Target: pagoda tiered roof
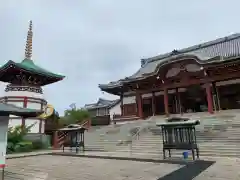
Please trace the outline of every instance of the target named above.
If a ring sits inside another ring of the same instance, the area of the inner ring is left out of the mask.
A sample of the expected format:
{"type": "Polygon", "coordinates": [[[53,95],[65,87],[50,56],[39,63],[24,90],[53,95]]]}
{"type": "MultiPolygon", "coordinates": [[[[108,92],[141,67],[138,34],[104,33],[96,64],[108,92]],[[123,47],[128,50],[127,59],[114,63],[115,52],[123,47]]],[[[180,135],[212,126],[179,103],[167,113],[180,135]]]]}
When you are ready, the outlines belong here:
{"type": "Polygon", "coordinates": [[[15,61],[10,60],[5,64],[1,67],[0,68],[0,77],[1,79],[1,74],[5,71],[11,68],[16,68],[20,69],[24,72],[25,71],[33,74],[37,74],[43,76],[55,78],[60,80],[64,78],[65,76],[53,73],[43,68],[42,68],[34,63],[33,60],[28,59],[24,59],[22,62],[18,63],[14,62],[15,61]]]}
{"type": "Polygon", "coordinates": [[[33,60],[31,59],[32,55],[32,38],[33,34],[32,29],[32,21],[30,21],[30,23],[27,37],[25,53],[25,58],[20,63],[10,60],[0,68],[0,80],[4,82],[12,83],[13,79],[22,74],[23,74],[27,75],[28,79],[31,76],[36,77],[42,81],[37,85],[41,85],[41,86],[56,82],[62,80],[65,76],[58,74],[53,73],[35,64],[33,60]]]}

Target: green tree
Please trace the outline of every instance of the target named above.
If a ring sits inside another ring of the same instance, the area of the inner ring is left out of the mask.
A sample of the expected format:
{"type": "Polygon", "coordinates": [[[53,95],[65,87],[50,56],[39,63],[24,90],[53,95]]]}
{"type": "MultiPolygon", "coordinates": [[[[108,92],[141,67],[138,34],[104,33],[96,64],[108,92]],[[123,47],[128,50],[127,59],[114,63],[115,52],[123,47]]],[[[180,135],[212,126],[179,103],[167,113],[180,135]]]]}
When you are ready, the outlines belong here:
{"type": "Polygon", "coordinates": [[[29,134],[30,130],[36,123],[32,123],[34,124],[27,126],[23,126],[19,125],[15,127],[12,127],[8,128],[7,145],[7,153],[9,153],[17,151],[21,149],[21,148],[27,150],[25,149],[31,150],[32,148],[32,142],[24,142],[24,137],[28,132],[29,134]]]}
{"type": "Polygon", "coordinates": [[[24,136],[31,131],[29,130],[37,123],[34,123],[28,126],[23,126],[19,125],[15,127],[9,127],[8,130],[8,142],[10,142],[14,144],[16,144],[22,141],[23,141],[24,136]]]}
{"type": "Polygon", "coordinates": [[[64,116],[59,118],[61,119],[59,120],[61,125],[65,125],[72,124],[80,123],[88,119],[89,117],[90,119],[90,115],[88,111],[84,109],[69,109],[64,112],[64,116]]]}

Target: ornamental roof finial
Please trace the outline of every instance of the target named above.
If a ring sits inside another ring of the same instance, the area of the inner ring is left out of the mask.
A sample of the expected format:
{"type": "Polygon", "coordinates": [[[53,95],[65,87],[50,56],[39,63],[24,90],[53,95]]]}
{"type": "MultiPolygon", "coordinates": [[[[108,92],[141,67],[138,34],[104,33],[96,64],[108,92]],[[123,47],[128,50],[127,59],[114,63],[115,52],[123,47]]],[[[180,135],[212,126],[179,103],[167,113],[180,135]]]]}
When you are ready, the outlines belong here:
{"type": "Polygon", "coordinates": [[[29,24],[29,27],[27,37],[25,51],[25,59],[27,59],[31,60],[32,54],[32,40],[33,36],[32,27],[32,19],[29,24]]]}

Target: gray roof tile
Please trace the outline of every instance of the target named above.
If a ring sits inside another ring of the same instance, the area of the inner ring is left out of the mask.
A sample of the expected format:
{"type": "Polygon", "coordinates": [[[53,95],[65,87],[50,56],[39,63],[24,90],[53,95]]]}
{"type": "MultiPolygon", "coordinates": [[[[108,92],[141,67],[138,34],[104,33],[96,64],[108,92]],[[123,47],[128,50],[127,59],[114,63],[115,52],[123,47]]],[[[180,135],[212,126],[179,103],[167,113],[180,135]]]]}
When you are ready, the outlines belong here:
{"type": "Polygon", "coordinates": [[[106,88],[116,87],[121,85],[121,82],[137,79],[144,77],[148,74],[154,73],[156,69],[156,67],[167,62],[172,62],[176,60],[177,58],[181,58],[183,56],[196,56],[199,60],[200,63],[207,63],[214,60],[215,61],[219,61],[226,60],[227,58],[240,56],[240,34],[238,33],[239,34],[234,34],[227,37],[217,39],[213,41],[211,41],[190,47],[179,50],[175,50],[172,52],[146,59],[143,59],[142,62],[145,62],[139,70],[131,76],[124,80],[121,80],[104,85],[99,85],[99,87],[103,89],[106,88]]]}
{"type": "Polygon", "coordinates": [[[100,97],[97,103],[90,104],[86,104],[84,107],[84,108],[89,109],[94,109],[99,108],[110,107],[115,104],[119,101],[119,99],[115,100],[108,100],[101,98],[100,97]]]}

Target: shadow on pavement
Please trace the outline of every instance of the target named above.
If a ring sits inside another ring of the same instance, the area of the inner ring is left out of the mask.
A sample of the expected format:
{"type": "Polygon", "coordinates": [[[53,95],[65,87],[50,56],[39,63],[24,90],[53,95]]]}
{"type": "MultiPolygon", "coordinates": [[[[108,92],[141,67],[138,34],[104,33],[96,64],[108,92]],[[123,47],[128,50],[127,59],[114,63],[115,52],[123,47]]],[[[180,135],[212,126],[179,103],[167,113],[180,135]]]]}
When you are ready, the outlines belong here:
{"type": "Polygon", "coordinates": [[[191,180],[196,177],[208,168],[216,162],[214,161],[202,161],[200,160],[193,163],[187,164],[183,167],[162,177],[161,177],[156,180],[181,180],[179,179],[186,180],[191,180]]]}

